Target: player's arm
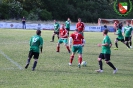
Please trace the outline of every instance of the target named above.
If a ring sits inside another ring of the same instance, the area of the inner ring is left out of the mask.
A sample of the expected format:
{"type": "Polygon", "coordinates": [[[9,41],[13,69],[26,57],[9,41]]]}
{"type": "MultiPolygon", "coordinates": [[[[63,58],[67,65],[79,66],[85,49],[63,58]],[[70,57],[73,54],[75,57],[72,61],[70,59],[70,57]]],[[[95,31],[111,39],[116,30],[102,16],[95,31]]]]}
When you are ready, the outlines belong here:
{"type": "Polygon", "coordinates": [[[72,37],[70,37],[69,40],[69,46],[71,49],[72,41],[72,37]]]}
{"type": "Polygon", "coordinates": [[[39,45],[40,49],[41,53],[42,53],[43,45],[43,39],[41,37],[40,42],[40,47],[39,45]]]}
{"type": "Polygon", "coordinates": [[[82,46],[84,47],[85,43],[85,39],[83,39],[82,42],[83,42],[82,46]]]}

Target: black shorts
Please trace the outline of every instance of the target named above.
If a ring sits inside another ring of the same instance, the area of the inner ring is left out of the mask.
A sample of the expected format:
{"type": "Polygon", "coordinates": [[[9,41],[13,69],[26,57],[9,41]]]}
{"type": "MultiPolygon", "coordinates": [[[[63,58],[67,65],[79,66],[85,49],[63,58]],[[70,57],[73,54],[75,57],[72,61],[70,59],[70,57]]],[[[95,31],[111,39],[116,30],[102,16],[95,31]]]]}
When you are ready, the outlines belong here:
{"type": "Polygon", "coordinates": [[[116,38],[116,40],[123,42],[124,42],[124,39],[120,39],[116,38]]]}
{"type": "Polygon", "coordinates": [[[55,32],[53,33],[59,35],[59,32],[55,32]]]}
{"type": "Polygon", "coordinates": [[[29,51],[29,53],[28,57],[31,58],[32,58],[33,55],[35,56],[33,57],[34,59],[38,59],[39,57],[39,53],[31,51],[29,51]]]}
{"type": "Polygon", "coordinates": [[[100,53],[99,58],[104,59],[106,60],[104,61],[109,61],[110,59],[110,54],[106,54],[100,53]]]}
{"type": "Polygon", "coordinates": [[[128,39],[132,40],[132,36],[128,39]]]}
{"type": "Polygon", "coordinates": [[[129,41],[130,39],[130,37],[125,37],[125,41],[129,41]]]}
{"type": "Polygon", "coordinates": [[[70,29],[70,28],[66,28],[66,29],[69,33],[70,29]]]}

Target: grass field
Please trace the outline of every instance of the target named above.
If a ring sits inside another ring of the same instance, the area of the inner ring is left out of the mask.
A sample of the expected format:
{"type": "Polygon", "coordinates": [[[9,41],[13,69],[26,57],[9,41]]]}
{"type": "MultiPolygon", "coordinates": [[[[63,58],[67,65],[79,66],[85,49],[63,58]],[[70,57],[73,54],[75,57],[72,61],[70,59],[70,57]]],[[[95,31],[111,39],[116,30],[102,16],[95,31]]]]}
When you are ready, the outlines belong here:
{"type": "MultiPolygon", "coordinates": [[[[57,37],[55,37],[55,42],[49,42],[51,39],[52,31],[42,31],[42,36],[44,40],[44,46],[43,53],[41,54],[35,71],[31,71],[33,63],[32,59],[28,69],[24,69],[24,67],[26,63],[27,57],[29,50],[29,40],[31,36],[35,34],[35,30],[30,30],[0,29],[0,88],[133,88],[133,49],[129,50],[127,50],[126,46],[119,42],[119,50],[113,50],[115,46],[113,42],[111,62],[118,68],[118,72],[115,74],[112,73],[113,71],[108,65],[103,62],[104,73],[96,73],[95,70],[99,69],[98,65],[97,58],[101,50],[101,48],[96,45],[101,42],[103,38],[102,33],[98,32],[85,32],[86,45],[85,46],[83,52],[83,60],[87,61],[87,66],[85,67],[81,67],[80,69],[77,67],[78,63],[78,57],[77,53],[74,60],[72,66],[68,66],[69,59],[70,55],[67,51],[63,44],[61,46],[61,52],[56,54],[57,37]]],[[[112,43],[116,37],[113,33],[109,33],[112,43]]]]}

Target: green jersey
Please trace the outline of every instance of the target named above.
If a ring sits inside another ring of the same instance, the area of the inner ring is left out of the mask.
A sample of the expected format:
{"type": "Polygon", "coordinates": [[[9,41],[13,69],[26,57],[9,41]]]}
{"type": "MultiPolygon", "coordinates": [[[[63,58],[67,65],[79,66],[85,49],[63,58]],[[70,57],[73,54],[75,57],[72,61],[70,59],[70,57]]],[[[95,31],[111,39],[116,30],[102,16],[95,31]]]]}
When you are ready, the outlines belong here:
{"type": "Polygon", "coordinates": [[[65,27],[70,29],[70,21],[66,21],[65,23],[65,27]]]}
{"type": "Polygon", "coordinates": [[[116,34],[119,36],[116,38],[120,39],[124,39],[124,37],[123,37],[121,29],[118,28],[117,32],[116,30],[116,34]]]}
{"type": "Polygon", "coordinates": [[[131,26],[126,26],[124,29],[125,38],[126,37],[130,37],[133,29],[131,26]]]}
{"type": "Polygon", "coordinates": [[[59,32],[60,25],[58,25],[60,24],[56,22],[54,25],[54,30],[55,32],[59,32]]]}
{"type": "Polygon", "coordinates": [[[38,35],[35,35],[31,37],[30,42],[30,51],[36,52],[40,53],[39,52],[40,47],[43,47],[43,38],[42,37],[38,35]]]}
{"type": "Polygon", "coordinates": [[[105,54],[111,54],[110,46],[111,42],[111,41],[108,35],[106,35],[103,40],[102,43],[102,44],[106,44],[107,42],[108,46],[102,46],[102,53],[105,54]]]}

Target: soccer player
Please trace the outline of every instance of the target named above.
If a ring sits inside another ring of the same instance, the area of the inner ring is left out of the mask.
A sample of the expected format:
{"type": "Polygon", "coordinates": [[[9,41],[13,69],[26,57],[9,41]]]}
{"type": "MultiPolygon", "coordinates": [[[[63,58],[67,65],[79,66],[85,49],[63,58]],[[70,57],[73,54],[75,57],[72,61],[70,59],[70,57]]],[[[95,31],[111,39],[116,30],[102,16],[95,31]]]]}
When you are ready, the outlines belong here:
{"type": "Polygon", "coordinates": [[[65,23],[65,27],[68,32],[68,36],[69,36],[70,26],[71,21],[69,17],[65,23]]]}
{"type": "Polygon", "coordinates": [[[107,36],[108,32],[108,29],[105,29],[103,32],[104,40],[103,38],[102,44],[98,44],[99,47],[102,47],[102,51],[99,56],[98,59],[100,69],[95,71],[99,72],[103,72],[103,66],[102,59],[105,59],[106,64],[107,64],[112,68],[113,68],[114,71],[113,72],[114,75],[117,71],[118,70],[110,61],[111,50],[110,49],[112,45],[111,41],[108,35],[107,36]]]}
{"type": "Polygon", "coordinates": [[[114,31],[116,32],[118,25],[117,21],[115,21],[114,24],[114,31]]]}
{"type": "Polygon", "coordinates": [[[65,28],[65,25],[63,23],[62,26],[59,31],[59,38],[57,46],[57,51],[55,52],[60,52],[60,44],[63,43],[64,43],[64,44],[66,47],[69,53],[70,53],[70,50],[68,44],[68,32],[65,28]]]}
{"type": "Polygon", "coordinates": [[[60,26],[58,22],[55,20],[54,21],[54,32],[52,36],[52,40],[49,42],[54,42],[54,38],[56,34],[59,40],[59,30],[60,26]]]}
{"type": "Polygon", "coordinates": [[[131,42],[132,38],[132,32],[133,28],[131,27],[129,22],[127,20],[126,22],[127,26],[125,27],[124,28],[125,39],[126,45],[129,45],[130,43],[130,48],[132,48],[132,40],[131,42]]]}
{"type": "Polygon", "coordinates": [[[83,22],[81,22],[81,18],[78,18],[78,23],[76,25],[77,30],[78,28],[79,33],[80,33],[84,36],[83,32],[84,32],[85,27],[83,22]]]}
{"type": "Polygon", "coordinates": [[[77,28],[76,31],[73,33],[71,35],[69,39],[69,45],[71,48],[71,42],[72,44],[72,53],[70,57],[70,61],[69,64],[71,67],[74,57],[74,56],[77,51],[78,55],[78,67],[80,68],[81,67],[82,57],[82,48],[84,47],[85,41],[84,37],[83,37],[81,33],[80,35],[80,33],[77,28]],[[73,44],[72,42],[73,40],[73,44]]]}
{"type": "Polygon", "coordinates": [[[41,36],[41,32],[42,31],[38,30],[36,31],[36,35],[32,36],[30,40],[30,49],[28,57],[27,63],[25,67],[25,69],[27,69],[30,63],[30,61],[33,55],[34,57],[33,56],[34,59],[34,63],[32,69],[32,71],[34,71],[36,67],[38,60],[39,56],[39,52],[40,50],[42,54],[43,44],[43,38],[41,36]]]}
{"type": "Polygon", "coordinates": [[[115,44],[116,48],[113,49],[118,50],[118,43],[116,42],[120,41],[125,44],[128,48],[130,48],[128,44],[127,46],[124,39],[124,36],[122,34],[122,28],[123,24],[121,23],[119,23],[118,28],[116,32],[117,33],[113,33],[118,36],[117,37],[115,40],[115,44]]]}

